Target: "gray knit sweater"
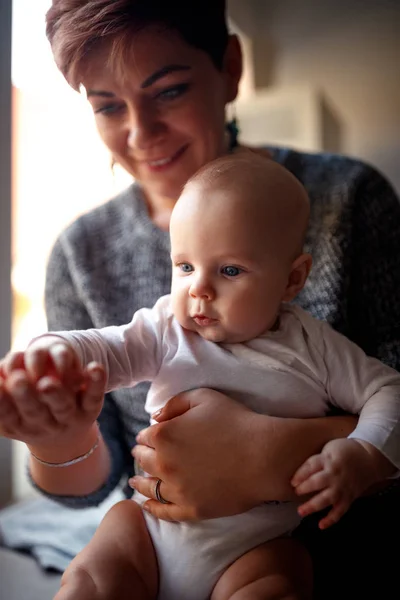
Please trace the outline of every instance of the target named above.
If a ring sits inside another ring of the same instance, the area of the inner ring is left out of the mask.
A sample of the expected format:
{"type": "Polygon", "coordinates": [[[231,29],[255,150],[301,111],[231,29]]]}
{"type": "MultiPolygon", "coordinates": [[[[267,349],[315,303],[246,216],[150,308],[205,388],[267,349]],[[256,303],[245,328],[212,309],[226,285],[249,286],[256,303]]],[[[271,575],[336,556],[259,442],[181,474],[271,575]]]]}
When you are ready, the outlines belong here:
{"type": "MultiPolygon", "coordinates": [[[[371,354],[400,369],[400,204],[388,182],[375,170],[361,162],[334,155],[322,154],[311,155],[283,149],[270,149],[275,160],[285,166],[305,185],[311,199],[311,217],[306,246],[313,256],[313,269],[305,288],[296,301],[318,318],[325,319],[371,354]]],[[[169,291],[171,275],[168,234],[155,227],[149,219],[138,187],[133,185],[119,196],[78,219],[60,235],[49,260],[46,288],[46,306],[49,330],[84,329],[128,322],[137,308],[152,306],[159,297],[169,291]]],[[[58,497],[59,501],[74,507],[95,505],[102,501],[122,478],[132,472],[132,460],[130,450],[140,429],[148,424],[148,417],[143,408],[147,386],[142,384],[132,389],[119,390],[107,395],[100,419],[102,433],[110,448],[113,459],[111,477],[102,489],[86,498],[58,497]]]]}

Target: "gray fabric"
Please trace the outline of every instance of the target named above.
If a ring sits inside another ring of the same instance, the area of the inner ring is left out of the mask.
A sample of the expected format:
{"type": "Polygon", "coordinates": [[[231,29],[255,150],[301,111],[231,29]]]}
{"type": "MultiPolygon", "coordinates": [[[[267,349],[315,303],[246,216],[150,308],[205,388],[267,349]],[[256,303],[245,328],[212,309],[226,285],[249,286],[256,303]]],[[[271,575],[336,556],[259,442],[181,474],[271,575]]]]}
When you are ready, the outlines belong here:
{"type": "Polygon", "coordinates": [[[34,559],[27,555],[0,548],[0,600],[51,600],[60,586],[60,574],[43,571],[34,559]]]}
{"type": "MultiPolygon", "coordinates": [[[[400,366],[400,204],[388,182],[372,168],[358,161],[334,155],[321,154],[311,155],[283,149],[272,149],[274,158],[293,172],[308,190],[311,201],[311,220],[306,244],[313,255],[314,265],[309,281],[297,301],[317,318],[324,319],[361,346],[370,354],[378,357],[396,368],[400,366]]],[[[49,261],[46,289],[46,306],[49,328],[53,330],[98,327],[128,322],[137,308],[153,305],[158,298],[169,291],[170,283],[169,236],[155,227],[149,219],[138,187],[132,186],[116,198],[81,217],[60,235],[49,261]]],[[[126,478],[132,471],[132,460],[129,450],[134,445],[137,432],[149,422],[143,408],[147,385],[140,385],[133,389],[117,391],[107,395],[100,421],[101,430],[111,449],[113,460],[111,478],[101,490],[85,498],[57,497],[57,501],[76,509],[100,504],[122,478],[126,478]]],[[[71,511],[69,520],[62,527],[80,535],[80,512],[71,511]]],[[[38,504],[29,518],[38,520],[45,507],[38,504]]],[[[44,522],[42,535],[47,535],[44,522]]],[[[13,526],[17,527],[17,514],[13,526]]]]}
{"type": "Polygon", "coordinates": [[[20,503],[2,510],[0,524],[0,532],[1,544],[7,547],[26,550],[34,556],[44,569],[56,569],[63,572],[72,559],[87,543],[91,538],[104,515],[114,503],[125,498],[121,490],[115,490],[108,498],[98,506],[77,511],[66,506],[62,506],[47,498],[40,498],[20,503]]]}

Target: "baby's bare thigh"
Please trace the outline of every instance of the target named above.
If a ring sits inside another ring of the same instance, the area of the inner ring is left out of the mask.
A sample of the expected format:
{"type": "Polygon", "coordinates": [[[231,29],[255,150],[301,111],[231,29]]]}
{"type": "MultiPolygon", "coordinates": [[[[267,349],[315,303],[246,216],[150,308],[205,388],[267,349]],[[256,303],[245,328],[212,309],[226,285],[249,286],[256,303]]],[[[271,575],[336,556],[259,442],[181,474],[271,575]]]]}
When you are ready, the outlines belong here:
{"type": "Polygon", "coordinates": [[[282,538],[268,542],[257,547],[242,556],[229,566],[216,585],[211,596],[211,600],[310,600],[312,596],[312,566],[311,559],[303,546],[296,541],[288,538],[282,538]]]}
{"type": "Polygon", "coordinates": [[[152,543],[143,516],[141,508],[132,500],[125,500],[117,504],[106,514],[89,544],[75,557],[62,578],[62,587],[55,600],[132,600],[155,600],[158,587],[158,578],[157,563],[152,543]]]}

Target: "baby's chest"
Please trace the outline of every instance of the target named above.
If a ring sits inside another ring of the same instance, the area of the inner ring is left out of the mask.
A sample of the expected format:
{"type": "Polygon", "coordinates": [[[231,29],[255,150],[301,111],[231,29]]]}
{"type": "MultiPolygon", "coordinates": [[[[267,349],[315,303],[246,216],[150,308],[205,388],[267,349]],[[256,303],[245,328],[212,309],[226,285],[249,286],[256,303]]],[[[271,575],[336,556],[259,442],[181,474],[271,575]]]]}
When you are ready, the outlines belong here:
{"type": "Polygon", "coordinates": [[[153,411],[163,406],[168,399],[180,392],[201,387],[211,388],[222,392],[257,412],[282,417],[315,417],[325,415],[329,409],[329,399],[321,378],[314,367],[292,356],[282,355],[265,357],[256,352],[250,355],[237,357],[231,355],[219,356],[194,356],[181,357],[180,364],[163,368],[150,390],[146,407],[153,411]]]}

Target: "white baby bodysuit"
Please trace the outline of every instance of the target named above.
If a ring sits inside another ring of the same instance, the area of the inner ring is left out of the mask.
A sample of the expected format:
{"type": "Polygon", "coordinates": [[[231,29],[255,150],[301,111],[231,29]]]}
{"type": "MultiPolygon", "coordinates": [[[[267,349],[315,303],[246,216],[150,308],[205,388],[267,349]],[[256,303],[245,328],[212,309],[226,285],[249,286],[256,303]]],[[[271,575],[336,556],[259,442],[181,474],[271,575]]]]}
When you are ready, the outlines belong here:
{"type": "MultiPolygon", "coordinates": [[[[197,334],[183,329],[172,315],[169,296],[163,296],[153,308],[137,311],[128,325],[108,327],[100,330],[75,331],[57,333],[73,345],[83,364],[96,360],[105,366],[108,379],[108,390],[132,386],[142,381],[152,381],[145,408],[151,415],[179,392],[201,387],[207,387],[223,392],[255,411],[279,417],[305,418],[325,416],[333,405],[349,413],[360,414],[358,425],[351,436],[374,444],[399,470],[400,461],[400,373],[367,356],[361,349],[323,322],[316,320],[299,307],[284,303],[281,308],[278,328],[245,343],[219,344],[207,341],[197,334]]],[[[173,523],[159,520],[144,513],[157,555],[160,579],[158,600],[207,600],[216,582],[227,566],[244,553],[262,543],[290,532],[299,522],[295,502],[267,503],[239,515],[193,523],[173,523]]],[[[134,499],[141,504],[147,499],[136,493],[134,499]]]]}

